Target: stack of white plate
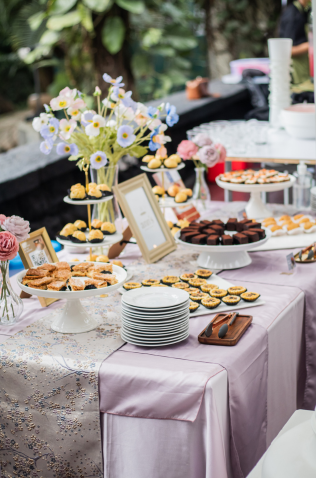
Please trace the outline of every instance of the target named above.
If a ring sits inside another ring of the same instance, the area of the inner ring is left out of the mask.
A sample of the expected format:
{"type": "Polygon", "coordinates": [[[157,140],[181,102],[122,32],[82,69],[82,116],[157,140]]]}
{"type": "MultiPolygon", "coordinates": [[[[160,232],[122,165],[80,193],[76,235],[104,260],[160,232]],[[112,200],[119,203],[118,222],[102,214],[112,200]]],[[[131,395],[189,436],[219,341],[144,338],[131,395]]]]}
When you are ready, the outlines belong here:
{"type": "Polygon", "coordinates": [[[316,186],[312,187],[310,191],[311,193],[311,210],[314,212],[316,212],[316,187],[314,187],[316,186]]]}
{"type": "Polygon", "coordinates": [[[123,340],[132,344],[149,347],[161,346],[174,344],[184,340],[189,336],[189,296],[187,292],[173,288],[161,288],[149,287],[129,291],[122,296],[122,308],[121,312],[122,324],[122,330],[121,335],[123,340]]]}

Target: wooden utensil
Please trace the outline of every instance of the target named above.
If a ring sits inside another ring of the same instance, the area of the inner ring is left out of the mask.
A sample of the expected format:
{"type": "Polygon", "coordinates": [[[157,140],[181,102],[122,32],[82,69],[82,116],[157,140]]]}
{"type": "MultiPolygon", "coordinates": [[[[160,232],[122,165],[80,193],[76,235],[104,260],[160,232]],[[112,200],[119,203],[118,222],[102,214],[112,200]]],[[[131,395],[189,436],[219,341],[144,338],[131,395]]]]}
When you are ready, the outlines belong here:
{"type": "MultiPolygon", "coordinates": [[[[250,325],[253,317],[248,315],[244,315],[237,313],[238,315],[231,317],[230,322],[233,321],[232,326],[228,326],[228,330],[224,337],[220,339],[214,332],[211,336],[207,337],[205,333],[207,327],[200,333],[198,337],[198,341],[203,344],[214,345],[219,345],[232,346],[236,345],[242,336],[250,325]]],[[[213,328],[216,321],[216,325],[221,324],[227,320],[227,314],[219,313],[213,320],[213,328]]]]}

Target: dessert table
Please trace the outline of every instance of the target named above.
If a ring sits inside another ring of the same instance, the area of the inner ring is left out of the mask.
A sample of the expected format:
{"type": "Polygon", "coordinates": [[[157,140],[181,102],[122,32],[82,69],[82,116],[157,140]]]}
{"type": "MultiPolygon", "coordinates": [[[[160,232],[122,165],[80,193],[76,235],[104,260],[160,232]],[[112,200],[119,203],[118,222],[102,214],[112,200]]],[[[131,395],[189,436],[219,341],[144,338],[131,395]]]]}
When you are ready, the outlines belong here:
{"type": "MultiPolygon", "coordinates": [[[[310,375],[305,390],[305,344],[306,318],[311,325],[310,311],[313,304],[313,289],[315,264],[297,266],[298,271],[303,270],[307,278],[301,283],[294,276],[284,275],[287,251],[274,251],[268,266],[264,267],[266,252],[251,252],[253,264],[241,270],[223,272],[220,276],[260,293],[265,300],[265,305],[244,311],[253,316],[253,323],[237,345],[233,348],[200,345],[196,337],[215,314],[190,318],[190,335],[187,340],[177,345],[153,349],[143,348],[126,344],[99,364],[99,404],[101,415],[102,444],[104,469],[90,476],[112,478],[137,478],[171,476],[175,478],[215,478],[245,477],[257,463],[269,445],[296,409],[302,406],[305,392],[305,407],[316,401],[314,384],[310,375]],[[269,281],[271,273],[275,280],[269,281]]],[[[137,246],[129,244],[120,260],[134,272],[133,281],[145,276],[155,277],[180,271],[188,272],[196,269],[197,256],[179,249],[156,264],[145,265],[137,246]]],[[[0,327],[0,354],[10,336],[60,307],[62,303],[57,301],[47,309],[42,309],[36,298],[24,299],[24,313],[21,320],[10,328],[0,327]]],[[[119,293],[115,292],[107,298],[97,297],[85,305],[102,311],[102,301],[113,301],[113,306],[103,319],[105,325],[114,320],[119,322],[119,293]]],[[[225,204],[212,202],[203,217],[220,217],[216,211],[225,208],[243,209],[242,203],[225,204]]],[[[311,345],[315,343],[313,334],[307,344],[308,374],[313,357],[311,345]]],[[[70,255],[64,251],[58,254],[61,260],[77,257],[80,261],[87,256],[70,255]]],[[[2,460],[1,435],[0,437],[0,464],[2,460]]],[[[5,470],[3,476],[9,476],[5,470]]]]}

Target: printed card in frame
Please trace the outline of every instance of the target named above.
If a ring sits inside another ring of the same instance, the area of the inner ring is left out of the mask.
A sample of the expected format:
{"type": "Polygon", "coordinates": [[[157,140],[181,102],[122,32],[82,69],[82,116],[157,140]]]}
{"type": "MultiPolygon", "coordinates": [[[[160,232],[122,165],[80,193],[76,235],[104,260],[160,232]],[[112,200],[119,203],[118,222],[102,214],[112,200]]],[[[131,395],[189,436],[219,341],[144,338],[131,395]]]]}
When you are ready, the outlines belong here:
{"type": "MultiPolygon", "coordinates": [[[[26,269],[37,267],[45,263],[50,263],[59,262],[58,258],[50,240],[49,236],[45,227],[34,231],[33,231],[28,239],[20,243],[19,254],[23,264],[26,269]]],[[[51,299],[40,297],[38,298],[43,308],[56,301],[56,299],[51,299]]],[[[28,295],[22,292],[25,298],[28,295]]]]}
{"type": "Polygon", "coordinates": [[[118,185],[113,188],[117,199],[127,220],[143,256],[147,263],[152,263],[156,262],[163,257],[176,249],[176,244],[169,227],[160,209],[157,201],[154,195],[149,181],[146,174],[141,174],[118,185]]]}

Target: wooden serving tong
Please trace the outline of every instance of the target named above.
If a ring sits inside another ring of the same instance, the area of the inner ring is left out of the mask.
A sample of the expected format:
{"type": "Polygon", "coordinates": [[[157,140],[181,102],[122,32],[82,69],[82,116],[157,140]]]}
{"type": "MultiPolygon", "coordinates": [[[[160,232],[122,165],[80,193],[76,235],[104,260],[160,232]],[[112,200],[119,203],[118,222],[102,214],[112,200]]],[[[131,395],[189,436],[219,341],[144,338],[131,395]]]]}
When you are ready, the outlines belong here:
{"type": "Polygon", "coordinates": [[[216,317],[212,320],[208,326],[205,331],[205,335],[208,337],[212,336],[211,335],[213,330],[213,326],[217,328],[218,326],[223,325],[220,329],[220,330],[227,327],[227,329],[225,333],[222,338],[225,336],[228,330],[228,326],[229,325],[233,325],[234,322],[239,313],[237,312],[235,313],[229,313],[225,315],[221,318],[215,322],[216,317]],[[227,325],[228,324],[221,325],[228,320],[229,320],[230,318],[230,320],[229,324],[227,325]]]}

